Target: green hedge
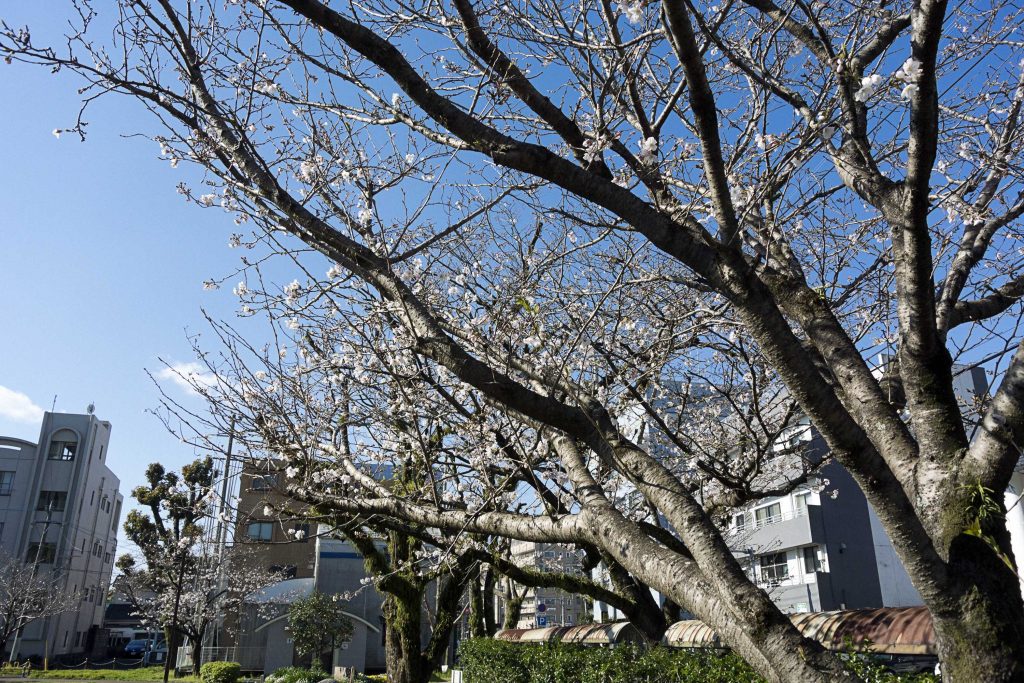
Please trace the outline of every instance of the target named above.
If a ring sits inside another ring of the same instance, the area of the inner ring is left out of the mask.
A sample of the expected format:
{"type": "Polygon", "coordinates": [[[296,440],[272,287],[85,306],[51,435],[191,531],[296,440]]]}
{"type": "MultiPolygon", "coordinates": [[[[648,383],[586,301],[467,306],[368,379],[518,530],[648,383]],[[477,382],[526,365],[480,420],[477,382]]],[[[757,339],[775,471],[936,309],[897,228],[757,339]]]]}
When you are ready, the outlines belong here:
{"type": "Polygon", "coordinates": [[[201,672],[200,676],[203,683],[237,683],[241,673],[241,667],[239,663],[233,662],[212,662],[204,664],[201,668],[201,672]]]}
{"type": "MultiPolygon", "coordinates": [[[[762,683],[762,679],[738,656],[728,651],[720,652],[674,649],[658,646],[645,649],[624,645],[612,649],[563,644],[520,644],[482,638],[463,641],[459,649],[459,667],[463,670],[466,683],[627,683],[762,683]]],[[[930,675],[894,675],[885,673],[880,667],[858,661],[851,667],[866,680],[882,683],[925,683],[938,680],[930,675]]]]}
{"type": "Polygon", "coordinates": [[[318,668],[309,669],[298,667],[287,667],[276,670],[265,678],[265,683],[317,683],[322,680],[331,677],[326,672],[318,668]]]}

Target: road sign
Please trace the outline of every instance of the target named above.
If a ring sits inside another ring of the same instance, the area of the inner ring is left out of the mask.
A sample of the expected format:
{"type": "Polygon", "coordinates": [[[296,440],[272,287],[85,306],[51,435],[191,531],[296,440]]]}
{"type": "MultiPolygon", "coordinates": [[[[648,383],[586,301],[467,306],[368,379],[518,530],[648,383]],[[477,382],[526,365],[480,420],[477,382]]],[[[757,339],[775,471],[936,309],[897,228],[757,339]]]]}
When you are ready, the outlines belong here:
{"type": "Polygon", "coordinates": [[[547,608],[546,604],[542,602],[541,604],[540,602],[537,608],[537,611],[541,613],[546,612],[547,608]]]}
{"type": "Polygon", "coordinates": [[[547,625],[547,617],[545,616],[538,616],[537,619],[537,626],[540,627],[546,627],[547,625]]]}

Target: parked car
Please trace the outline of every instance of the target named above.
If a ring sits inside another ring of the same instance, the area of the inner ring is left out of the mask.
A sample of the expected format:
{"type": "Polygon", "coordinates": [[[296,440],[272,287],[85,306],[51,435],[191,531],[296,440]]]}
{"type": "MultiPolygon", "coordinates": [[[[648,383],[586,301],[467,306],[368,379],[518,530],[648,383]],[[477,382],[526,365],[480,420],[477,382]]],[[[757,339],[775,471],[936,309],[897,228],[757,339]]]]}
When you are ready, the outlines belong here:
{"type": "MultiPolygon", "coordinates": [[[[123,655],[127,657],[143,657],[148,652],[154,649],[158,642],[154,639],[135,639],[126,644],[123,651],[123,655]]],[[[160,645],[164,644],[161,641],[160,645]]]]}
{"type": "Polygon", "coordinates": [[[168,654],[168,649],[166,641],[159,641],[154,644],[150,650],[145,653],[144,658],[144,665],[152,665],[163,664],[168,654]]]}

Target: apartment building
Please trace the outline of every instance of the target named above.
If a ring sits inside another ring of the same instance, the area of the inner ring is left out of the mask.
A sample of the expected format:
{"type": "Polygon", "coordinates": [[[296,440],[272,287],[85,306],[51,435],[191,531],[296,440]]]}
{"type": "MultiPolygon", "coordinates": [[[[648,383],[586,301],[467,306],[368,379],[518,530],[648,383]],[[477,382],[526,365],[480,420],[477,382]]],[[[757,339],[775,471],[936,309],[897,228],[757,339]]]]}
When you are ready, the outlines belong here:
{"type": "MultiPolygon", "coordinates": [[[[734,511],[728,521],[725,540],[752,578],[786,612],[826,611],[840,609],[913,606],[922,604],[881,523],[851,475],[840,464],[830,460],[827,445],[805,417],[779,437],[778,457],[768,464],[783,478],[794,480],[808,464],[825,463],[807,481],[787,496],[767,498],[734,511]]],[[[986,375],[980,368],[958,368],[953,389],[964,409],[965,420],[987,389],[986,375]]],[[[1008,523],[1012,540],[1024,539],[1024,514],[1013,506],[1018,488],[1007,491],[1008,523]]],[[[1024,487],[1024,478],[1018,472],[1012,482],[1024,487]]]]}
{"type": "MultiPolygon", "coordinates": [[[[787,613],[920,604],[920,600],[869,504],[850,474],[838,463],[830,462],[820,468],[815,475],[788,495],[765,499],[731,514],[725,536],[730,547],[755,583],[764,589],[782,610],[787,613]]],[[[798,437],[807,441],[804,456],[813,461],[827,456],[827,447],[814,431],[807,427],[798,437]]]]}
{"type": "Polygon", "coordinates": [[[103,617],[105,599],[116,555],[117,533],[123,502],[118,477],[106,466],[112,425],[92,415],[91,407],[87,414],[44,413],[38,443],[0,436],[0,548],[7,554],[37,566],[39,571],[53,572],[69,594],[78,597],[78,609],[30,624],[19,638],[16,655],[22,658],[92,651],[103,617]]]}
{"type": "MultiPolygon", "coordinates": [[[[530,628],[554,626],[570,626],[591,621],[591,603],[585,596],[569,593],[557,588],[541,587],[536,588],[517,586],[517,593],[525,592],[518,624],[518,628],[530,628]]],[[[581,558],[577,551],[558,544],[513,541],[511,545],[511,559],[518,567],[553,573],[582,573],[581,558]]],[[[498,604],[497,620],[500,625],[505,617],[504,585],[500,585],[495,593],[498,604]]],[[[509,579],[502,578],[503,583],[509,579]]]]}
{"type": "Polygon", "coordinates": [[[314,575],[316,557],[315,544],[316,526],[304,521],[283,521],[276,511],[284,509],[297,510],[304,507],[283,493],[284,473],[266,462],[250,462],[243,464],[239,478],[238,510],[235,524],[234,539],[236,544],[260,544],[259,557],[268,569],[282,572],[286,578],[308,578],[314,575]]]}

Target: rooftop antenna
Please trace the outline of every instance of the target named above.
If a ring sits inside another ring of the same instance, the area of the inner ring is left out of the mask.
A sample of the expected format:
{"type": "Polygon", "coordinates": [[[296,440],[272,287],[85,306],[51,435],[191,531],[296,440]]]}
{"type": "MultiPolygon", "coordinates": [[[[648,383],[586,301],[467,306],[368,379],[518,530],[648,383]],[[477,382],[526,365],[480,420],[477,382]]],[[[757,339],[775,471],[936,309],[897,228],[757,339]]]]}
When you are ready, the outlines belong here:
{"type": "Polygon", "coordinates": [[[57,398],[57,394],[54,395],[53,401],[51,405],[51,413],[55,411],[55,405],[57,398]]]}

